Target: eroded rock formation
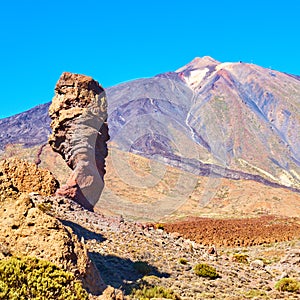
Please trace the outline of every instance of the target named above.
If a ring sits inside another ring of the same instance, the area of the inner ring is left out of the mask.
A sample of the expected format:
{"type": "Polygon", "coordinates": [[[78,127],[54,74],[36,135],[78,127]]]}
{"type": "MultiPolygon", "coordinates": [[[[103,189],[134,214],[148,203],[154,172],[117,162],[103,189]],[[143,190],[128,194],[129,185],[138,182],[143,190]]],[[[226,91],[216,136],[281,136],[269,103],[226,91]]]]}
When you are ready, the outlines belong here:
{"type": "Polygon", "coordinates": [[[65,72],[61,76],[55,87],[55,95],[49,110],[49,114],[52,120],[51,126],[52,130],[52,134],[49,138],[49,142],[54,151],[58,152],[64,159],[68,165],[73,171],[65,186],[62,186],[57,192],[58,195],[66,196],[73,199],[88,209],[92,210],[94,206],[98,201],[104,186],[103,177],[105,173],[105,158],[107,155],[107,147],[106,143],[109,138],[107,122],[107,105],[105,92],[98,82],[87,76],[65,72]]]}
{"type": "Polygon", "coordinates": [[[24,192],[28,193],[31,192],[37,192],[42,195],[46,196],[54,194],[59,185],[57,181],[51,173],[47,170],[38,168],[35,164],[27,162],[23,160],[15,158],[11,158],[9,159],[0,161],[0,202],[8,198],[14,198],[20,196],[24,192]]]}

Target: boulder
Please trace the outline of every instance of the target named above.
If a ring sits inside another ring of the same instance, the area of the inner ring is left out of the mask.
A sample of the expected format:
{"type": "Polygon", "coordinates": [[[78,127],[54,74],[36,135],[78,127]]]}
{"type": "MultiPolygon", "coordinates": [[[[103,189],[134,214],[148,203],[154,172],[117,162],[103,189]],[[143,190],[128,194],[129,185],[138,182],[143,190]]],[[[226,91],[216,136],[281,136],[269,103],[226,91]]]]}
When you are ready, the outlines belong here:
{"type": "Polygon", "coordinates": [[[129,299],[123,295],[122,291],[116,289],[110,286],[108,286],[104,291],[102,295],[97,298],[100,300],[122,300],[129,299]]]}
{"type": "Polygon", "coordinates": [[[24,192],[28,193],[33,192],[37,192],[44,196],[48,196],[54,194],[59,186],[58,182],[50,172],[50,171],[44,169],[38,168],[35,164],[27,162],[23,160],[15,158],[11,158],[4,160],[0,161],[0,202],[5,200],[8,198],[15,198],[20,196],[24,192]]]}
{"type": "Polygon", "coordinates": [[[263,269],[265,265],[263,261],[259,259],[257,259],[255,260],[250,263],[250,267],[254,269],[263,269]]]}
{"type": "Polygon", "coordinates": [[[66,184],[57,191],[57,195],[66,196],[71,198],[86,208],[92,210],[99,199],[104,186],[103,178],[105,173],[105,158],[108,154],[106,141],[109,139],[107,121],[107,103],[104,89],[94,80],[88,76],[65,72],[61,76],[55,87],[55,95],[49,108],[49,114],[52,121],[51,123],[52,133],[49,138],[49,143],[54,151],[59,153],[64,159],[70,168],[73,170],[66,184]]]}

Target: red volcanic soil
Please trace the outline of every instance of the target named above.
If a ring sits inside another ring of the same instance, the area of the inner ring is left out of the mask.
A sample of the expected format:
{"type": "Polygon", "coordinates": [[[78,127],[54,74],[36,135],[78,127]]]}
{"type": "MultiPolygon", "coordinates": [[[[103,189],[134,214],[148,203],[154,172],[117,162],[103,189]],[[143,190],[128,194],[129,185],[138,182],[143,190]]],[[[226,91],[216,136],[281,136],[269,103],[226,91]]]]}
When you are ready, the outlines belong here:
{"type": "Polygon", "coordinates": [[[182,221],[164,224],[164,230],[168,232],[178,232],[184,237],[204,245],[229,246],[245,246],[260,245],[266,243],[270,243],[291,240],[300,238],[300,219],[292,218],[280,218],[273,216],[264,216],[256,218],[236,219],[217,219],[192,217],[182,221]]]}

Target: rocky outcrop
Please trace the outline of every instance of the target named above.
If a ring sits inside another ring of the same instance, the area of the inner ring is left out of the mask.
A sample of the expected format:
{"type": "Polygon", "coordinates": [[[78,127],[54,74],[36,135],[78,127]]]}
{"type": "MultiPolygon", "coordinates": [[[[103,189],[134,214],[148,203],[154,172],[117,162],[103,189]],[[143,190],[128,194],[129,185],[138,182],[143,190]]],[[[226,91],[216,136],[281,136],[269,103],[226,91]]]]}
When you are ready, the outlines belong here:
{"type": "Polygon", "coordinates": [[[58,187],[58,183],[54,177],[49,171],[37,167],[34,163],[30,163],[16,158],[9,159],[0,161],[0,217],[1,221],[0,232],[0,259],[10,255],[27,255],[50,261],[62,268],[71,272],[79,279],[83,282],[83,286],[92,294],[98,295],[105,289],[105,285],[101,278],[97,269],[89,258],[84,244],[79,242],[78,238],[70,227],[66,226],[58,219],[48,214],[52,209],[52,203],[35,203],[28,194],[31,192],[38,197],[42,197],[53,195],[58,187]]]}
{"type": "Polygon", "coordinates": [[[35,164],[27,162],[26,161],[14,158],[9,159],[0,161],[0,202],[5,200],[7,198],[14,198],[20,196],[22,192],[37,192],[42,195],[46,196],[49,195],[54,194],[59,185],[53,175],[47,170],[38,168],[35,164]]]}
{"type": "Polygon", "coordinates": [[[98,82],[87,76],[69,73],[62,74],[55,88],[55,95],[49,110],[49,114],[52,120],[51,126],[52,130],[52,134],[49,138],[49,142],[54,151],[58,152],[64,159],[68,165],[73,171],[65,186],[62,186],[57,192],[58,195],[66,196],[73,199],[91,211],[98,201],[104,186],[103,177],[105,173],[105,158],[107,154],[108,127],[106,122],[107,118],[107,105],[105,92],[98,82]]]}
{"type": "Polygon", "coordinates": [[[0,259],[8,255],[27,255],[47,260],[73,273],[79,279],[83,282],[83,286],[92,294],[99,294],[105,289],[105,285],[101,278],[97,269],[88,256],[84,244],[80,243],[77,237],[69,227],[65,226],[57,219],[45,213],[45,210],[52,209],[46,205],[36,205],[27,194],[23,194],[16,200],[7,200],[1,203],[0,217],[1,221],[0,232],[0,259]]]}

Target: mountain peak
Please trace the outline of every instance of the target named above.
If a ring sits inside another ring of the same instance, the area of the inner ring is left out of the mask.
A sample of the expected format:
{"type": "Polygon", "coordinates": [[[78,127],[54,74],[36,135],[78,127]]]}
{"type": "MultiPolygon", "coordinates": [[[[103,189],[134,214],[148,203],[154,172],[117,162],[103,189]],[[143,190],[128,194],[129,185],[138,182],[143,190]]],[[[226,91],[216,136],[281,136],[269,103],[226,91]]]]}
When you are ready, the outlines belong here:
{"type": "Polygon", "coordinates": [[[193,61],[197,62],[202,61],[206,61],[219,64],[220,62],[209,56],[203,56],[202,58],[200,57],[195,57],[192,61],[193,63],[193,61]]]}
{"type": "Polygon", "coordinates": [[[197,88],[205,77],[210,73],[215,70],[216,67],[221,64],[221,63],[215,60],[209,56],[208,56],[201,57],[195,57],[191,62],[177,70],[176,72],[178,73],[180,78],[185,82],[193,89],[197,88]]]}
{"type": "Polygon", "coordinates": [[[206,67],[213,66],[220,64],[220,62],[216,60],[209,56],[205,56],[201,57],[196,57],[190,62],[184,66],[178,69],[176,72],[182,72],[188,70],[198,69],[202,69],[206,67]]]}

